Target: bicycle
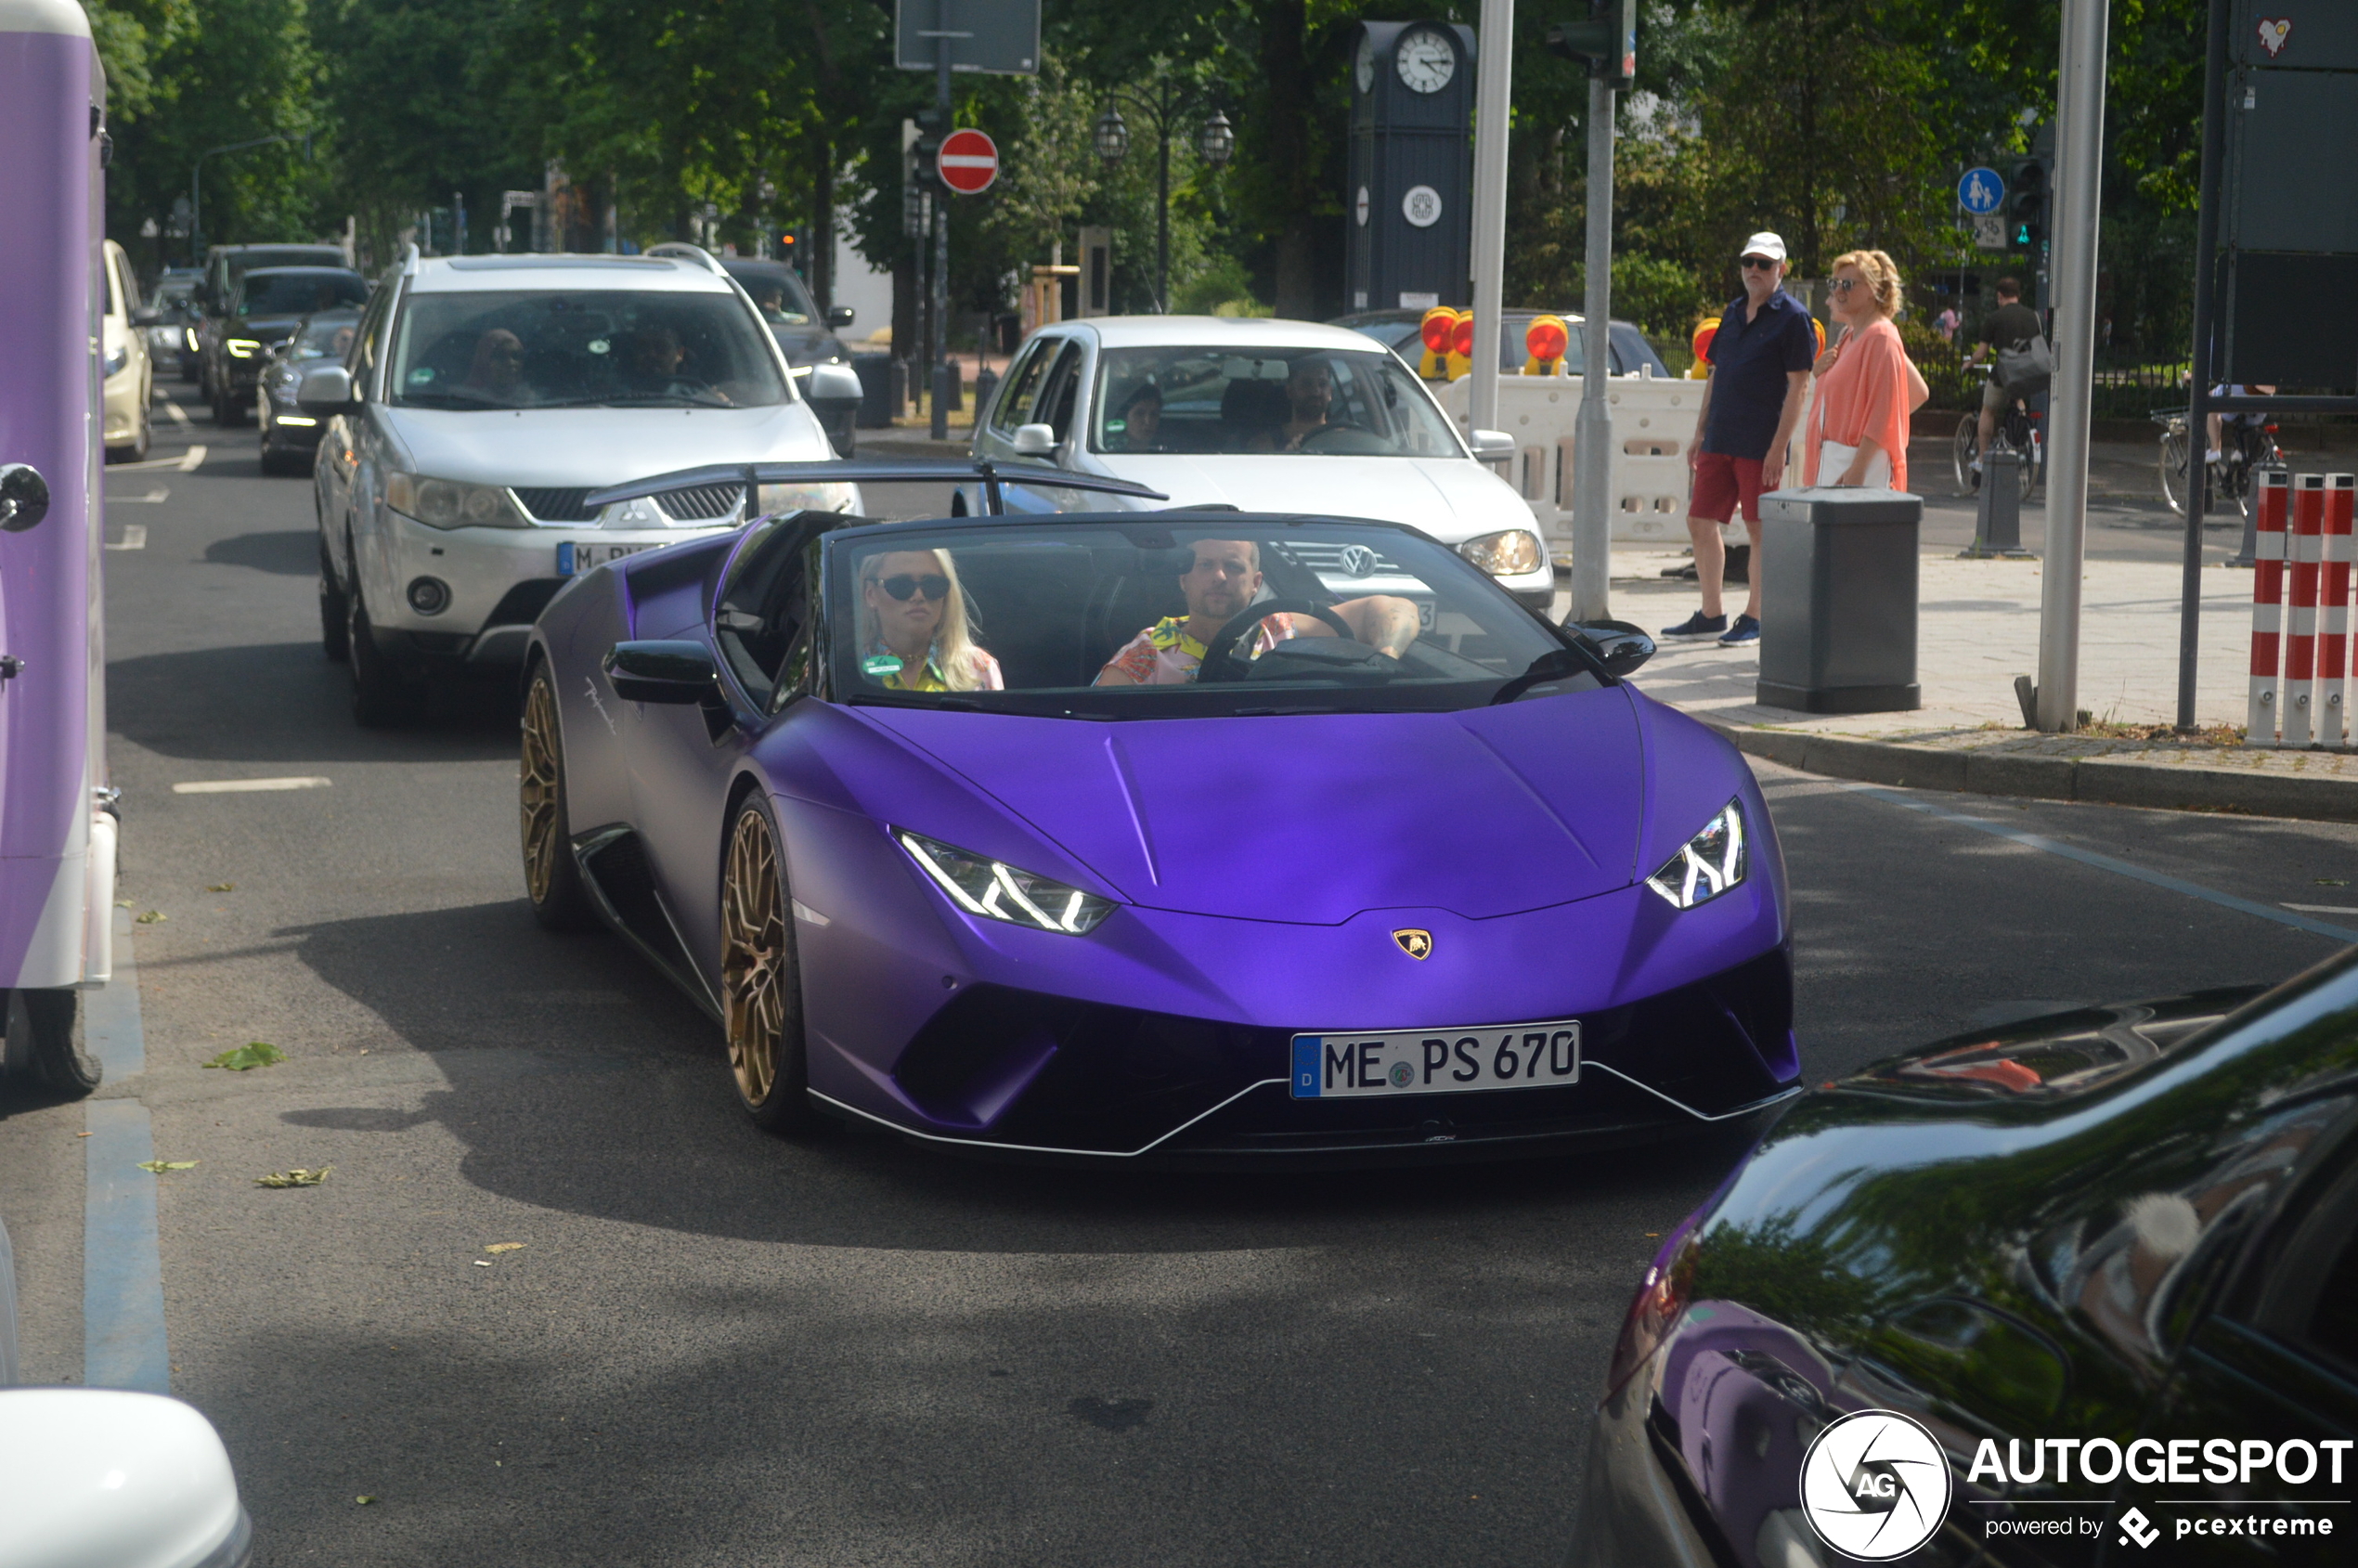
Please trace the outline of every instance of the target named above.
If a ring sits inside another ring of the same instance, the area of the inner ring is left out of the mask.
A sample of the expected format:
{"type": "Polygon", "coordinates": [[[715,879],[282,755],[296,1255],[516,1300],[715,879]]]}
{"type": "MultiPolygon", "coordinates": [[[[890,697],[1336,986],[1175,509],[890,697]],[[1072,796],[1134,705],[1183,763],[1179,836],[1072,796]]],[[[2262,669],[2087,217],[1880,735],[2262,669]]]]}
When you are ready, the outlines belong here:
{"type": "MultiPolygon", "coordinates": [[[[2011,399],[1993,426],[1989,453],[2011,452],[2020,458],[2017,472],[2021,499],[2027,502],[2042,479],[2045,452],[2043,438],[2043,411],[2029,408],[2025,398],[2011,399]]],[[[1978,432],[1977,414],[1968,413],[1958,422],[1952,443],[1952,459],[1958,493],[1968,498],[1978,494],[1980,475],[1974,466],[1978,432]]],[[[1968,363],[1962,368],[1987,380],[1994,371],[1993,367],[1968,363]]]]}
{"type": "MultiPolygon", "coordinates": [[[[2222,422],[2222,447],[2219,460],[2206,463],[2206,512],[2219,502],[2231,503],[2239,517],[2248,513],[2252,485],[2251,471],[2264,464],[2281,463],[2285,456],[2275,438],[2278,428],[2274,422],[2253,424],[2231,419],[2222,422]]],[[[2186,408],[2152,410],[2151,419],[2162,427],[2157,462],[2161,490],[2170,512],[2183,517],[2189,490],[2188,463],[2190,453],[2186,408]]]]}

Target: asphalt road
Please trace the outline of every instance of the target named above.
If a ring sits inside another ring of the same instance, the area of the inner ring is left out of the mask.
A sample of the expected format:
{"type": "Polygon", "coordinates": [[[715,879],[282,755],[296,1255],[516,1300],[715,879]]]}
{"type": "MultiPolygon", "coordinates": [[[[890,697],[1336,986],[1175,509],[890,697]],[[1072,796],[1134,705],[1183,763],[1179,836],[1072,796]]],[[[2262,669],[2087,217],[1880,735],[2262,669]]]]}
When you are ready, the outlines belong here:
{"type": "MultiPolygon", "coordinates": [[[[977,1167],[858,1130],[786,1143],[752,1131],[735,1109],[716,1030],[613,939],[545,935],[527,916],[516,858],[514,708],[496,689],[439,702],[427,724],[391,735],[356,731],[317,644],[309,486],[259,475],[251,432],[160,428],[158,460],[206,444],[200,466],[110,472],[111,539],[144,526],[144,548],[108,552],[112,764],[123,795],[123,898],[153,921],[134,927],[149,1070],[100,1091],[148,1104],[159,1158],[201,1163],[157,1179],[173,1388],[216,1421],[234,1457],[266,1564],[1554,1564],[1571,1541],[1586,1418],[1630,1292],[1659,1236],[1708,1193],[1737,1152],[1722,1143],[1458,1170],[1200,1179],[977,1167]],[[316,774],[329,786],[275,793],[175,794],[177,782],[316,774]],[[198,1064],[256,1039],[292,1060],[241,1074],[198,1064]],[[325,1186],[266,1191],[256,1175],[324,1164],[325,1186]]],[[[1850,787],[1763,766],[1794,880],[1805,1070],[1822,1079],[1906,1043],[2069,1002],[2282,978],[2337,951],[2332,940],[1973,831],[1850,787]]],[[[2260,902],[2346,905],[2356,828],[1894,793],[2041,834],[2260,902]]],[[[28,1376],[53,1383],[80,1378],[84,1109],[18,1102],[0,1121],[0,1199],[18,1244],[28,1376]]]]}

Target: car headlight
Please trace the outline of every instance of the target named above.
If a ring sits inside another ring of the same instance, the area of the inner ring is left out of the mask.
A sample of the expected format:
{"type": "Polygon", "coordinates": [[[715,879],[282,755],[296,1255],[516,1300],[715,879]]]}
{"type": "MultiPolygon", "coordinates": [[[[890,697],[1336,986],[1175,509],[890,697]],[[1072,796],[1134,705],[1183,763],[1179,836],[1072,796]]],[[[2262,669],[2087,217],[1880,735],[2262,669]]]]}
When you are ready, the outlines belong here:
{"type": "Polygon", "coordinates": [[[848,484],[810,484],[790,485],[764,484],[758,488],[758,510],[762,515],[795,511],[849,512],[858,502],[857,487],[848,484]]]}
{"type": "Polygon", "coordinates": [[[259,352],[264,345],[257,340],[236,338],[225,339],[225,349],[233,356],[242,358],[251,357],[259,352]]]}
{"type": "Polygon", "coordinates": [[[387,477],[384,500],[392,510],[428,526],[444,529],[474,526],[517,528],[531,526],[502,486],[475,485],[392,472],[387,477]]]}
{"type": "Polygon", "coordinates": [[[1483,571],[1496,577],[1523,575],[1539,569],[1547,559],[1537,536],[1524,529],[1508,529],[1469,539],[1457,547],[1459,553],[1483,571]]]}
{"type": "Polygon", "coordinates": [[[1049,931],[1085,935],[1116,908],[1112,901],[913,833],[896,830],[896,837],[923,871],[965,913],[1049,931]]]}
{"type": "Polygon", "coordinates": [[[200,346],[196,330],[193,327],[183,328],[182,334],[186,349],[192,353],[197,352],[200,346]]]}
{"type": "Polygon", "coordinates": [[[1677,909],[1690,909],[1726,892],[1743,881],[1748,870],[1748,840],[1741,809],[1732,799],[1645,883],[1677,909]]]}
{"type": "Polygon", "coordinates": [[[104,363],[104,376],[111,377],[124,369],[128,362],[129,351],[127,343],[107,355],[104,363]]]}

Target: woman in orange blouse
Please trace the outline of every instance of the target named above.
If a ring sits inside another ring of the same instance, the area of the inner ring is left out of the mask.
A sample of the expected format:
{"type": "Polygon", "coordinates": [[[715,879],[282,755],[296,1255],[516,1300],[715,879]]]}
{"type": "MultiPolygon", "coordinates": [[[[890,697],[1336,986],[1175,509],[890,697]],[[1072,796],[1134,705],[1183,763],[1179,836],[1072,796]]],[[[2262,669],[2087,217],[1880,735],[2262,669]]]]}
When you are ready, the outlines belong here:
{"type": "Polygon", "coordinates": [[[1879,250],[1847,253],[1834,263],[1829,306],[1845,331],[1813,366],[1819,379],[1807,432],[1806,469],[1813,485],[1906,489],[1910,414],[1927,395],[1924,382],[1908,358],[1893,319],[1902,305],[1900,275],[1888,255],[1879,250]]]}

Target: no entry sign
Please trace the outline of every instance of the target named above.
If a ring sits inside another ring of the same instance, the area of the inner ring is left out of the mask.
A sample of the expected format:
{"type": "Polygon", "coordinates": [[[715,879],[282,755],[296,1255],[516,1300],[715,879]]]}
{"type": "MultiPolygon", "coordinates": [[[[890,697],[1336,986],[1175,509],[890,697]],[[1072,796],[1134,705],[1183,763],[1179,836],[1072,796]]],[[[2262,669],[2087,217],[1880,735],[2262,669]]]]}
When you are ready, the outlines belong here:
{"type": "Polygon", "coordinates": [[[991,138],[978,129],[957,129],[943,140],[937,159],[941,182],[956,194],[978,194],[988,188],[995,180],[1000,158],[991,138]]]}

